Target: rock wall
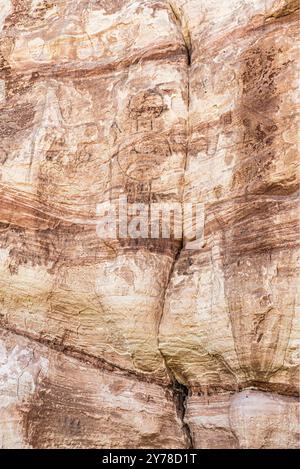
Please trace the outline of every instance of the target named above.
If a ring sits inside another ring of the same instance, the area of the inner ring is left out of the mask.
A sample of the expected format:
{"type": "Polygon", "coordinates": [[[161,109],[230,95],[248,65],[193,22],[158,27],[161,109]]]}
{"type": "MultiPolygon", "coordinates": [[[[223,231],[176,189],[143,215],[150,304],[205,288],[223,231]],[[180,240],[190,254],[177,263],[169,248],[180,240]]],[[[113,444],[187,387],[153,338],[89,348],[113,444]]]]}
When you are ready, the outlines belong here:
{"type": "Polygon", "coordinates": [[[297,156],[297,51],[298,1],[272,0],[0,0],[0,349],[0,444],[2,448],[89,448],[296,448],[299,431],[299,310],[296,296],[299,219],[297,156]],[[197,250],[187,249],[187,240],[121,237],[102,241],[97,234],[97,204],[116,200],[125,195],[130,203],[201,203],[204,207],[204,241],[197,250]]]}

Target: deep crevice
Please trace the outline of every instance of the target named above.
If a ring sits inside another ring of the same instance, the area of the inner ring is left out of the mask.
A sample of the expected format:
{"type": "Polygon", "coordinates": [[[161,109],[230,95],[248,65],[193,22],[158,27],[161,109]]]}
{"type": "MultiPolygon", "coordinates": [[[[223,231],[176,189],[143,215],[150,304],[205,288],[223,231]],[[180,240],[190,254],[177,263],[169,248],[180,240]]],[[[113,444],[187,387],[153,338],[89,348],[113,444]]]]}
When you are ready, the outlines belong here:
{"type": "MultiPolygon", "coordinates": [[[[158,349],[163,359],[165,367],[171,381],[171,390],[177,415],[181,422],[183,434],[186,441],[187,449],[192,449],[194,446],[192,432],[188,424],[185,420],[187,400],[189,393],[188,387],[178,381],[175,376],[172,370],[169,366],[163,352],[160,347],[159,334],[161,324],[163,317],[163,310],[158,324],[157,339],[158,349]]],[[[190,96],[190,69],[192,58],[192,51],[190,35],[185,18],[181,10],[177,9],[170,1],[168,3],[183,40],[186,51],[187,63],[187,111],[186,134],[186,147],[184,167],[184,174],[185,174],[189,150],[189,118],[190,96]]],[[[168,280],[166,284],[163,304],[162,308],[164,308],[168,288],[174,272],[175,267],[180,256],[181,252],[184,248],[183,238],[181,244],[176,254],[169,272],[168,280]]],[[[183,185],[182,196],[182,211],[183,209],[183,197],[184,187],[183,185]]],[[[184,219],[182,213],[182,223],[184,219]]]]}
{"type": "Polygon", "coordinates": [[[190,428],[188,424],[185,420],[186,409],[187,405],[187,400],[189,392],[187,387],[179,382],[173,377],[172,389],[173,393],[173,397],[176,408],[177,414],[180,419],[182,423],[182,429],[184,433],[187,443],[187,449],[191,449],[194,448],[193,436],[190,428]]]}
{"type": "Polygon", "coordinates": [[[191,39],[190,32],[188,28],[187,23],[185,16],[181,10],[174,5],[169,1],[168,0],[168,4],[173,15],[176,23],[178,25],[178,29],[182,37],[185,48],[186,49],[187,61],[188,66],[191,66],[192,60],[192,44],[191,39]]]}
{"type": "MultiPolygon", "coordinates": [[[[187,400],[189,393],[188,387],[178,381],[175,376],[172,370],[169,366],[163,352],[160,347],[159,336],[160,327],[163,316],[163,310],[162,312],[158,326],[157,337],[157,343],[158,349],[162,357],[167,372],[170,379],[171,383],[170,387],[177,415],[181,422],[182,429],[186,442],[187,449],[191,449],[194,448],[192,433],[190,428],[188,424],[185,420],[186,408],[187,404],[187,400]]],[[[172,266],[171,266],[167,283],[165,289],[165,294],[163,304],[163,308],[164,308],[167,291],[177,262],[180,256],[181,252],[183,248],[183,241],[181,246],[173,260],[172,266]]]]}

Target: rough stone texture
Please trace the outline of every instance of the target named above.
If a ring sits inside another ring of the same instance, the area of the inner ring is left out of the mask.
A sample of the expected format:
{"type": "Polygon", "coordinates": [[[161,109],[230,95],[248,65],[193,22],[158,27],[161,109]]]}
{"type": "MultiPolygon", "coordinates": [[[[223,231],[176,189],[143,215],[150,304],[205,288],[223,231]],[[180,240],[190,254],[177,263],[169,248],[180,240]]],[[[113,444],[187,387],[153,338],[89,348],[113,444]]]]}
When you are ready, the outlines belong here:
{"type": "Polygon", "coordinates": [[[297,92],[297,52],[298,2],[279,0],[158,0],[58,0],[0,0],[0,162],[1,166],[0,239],[1,366],[0,371],[0,439],[2,447],[113,447],[282,448],[297,447],[300,321],[297,306],[297,244],[299,231],[296,116],[299,99],[297,92]],[[96,232],[98,202],[114,201],[124,193],[130,202],[199,202],[205,205],[205,234],[202,249],[187,251],[185,242],[157,239],[101,241],[96,232]]]}
{"type": "Polygon", "coordinates": [[[217,394],[211,397],[199,396],[191,396],[188,401],[188,411],[186,416],[192,432],[195,436],[194,443],[195,447],[220,449],[253,448],[261,449],[272,448],[299,448],[298,438],[299,434],[299,412],[297,399],[272,393],[262,392],[251,390],[245,390],[234,395],[226,394],[217,394]]]}

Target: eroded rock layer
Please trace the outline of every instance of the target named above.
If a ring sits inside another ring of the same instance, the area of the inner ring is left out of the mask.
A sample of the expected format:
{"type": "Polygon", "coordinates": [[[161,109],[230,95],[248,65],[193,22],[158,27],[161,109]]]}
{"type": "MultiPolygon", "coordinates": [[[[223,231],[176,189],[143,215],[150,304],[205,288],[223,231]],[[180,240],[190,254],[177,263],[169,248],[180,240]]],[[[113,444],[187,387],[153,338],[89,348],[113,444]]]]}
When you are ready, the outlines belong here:
{"type": "Polygon", "coordinates": [[[0,443],[3,448],[95,447],[146,448],[293,448],[298,446],[299,339],[300,325],[296,299],[299,220],[297,157],[297,51],[298,1],[274,0],[158,0],[56,0],[0,0],[0,309],[1,331],[0,362],[0,443]],[[121,195],[131,203],[198,203],[204,206],[204,239],[197,250],[187,249],[187,239],[117,237],[106,241],[97,234],[98,204],[118,201],[121,195]]]}

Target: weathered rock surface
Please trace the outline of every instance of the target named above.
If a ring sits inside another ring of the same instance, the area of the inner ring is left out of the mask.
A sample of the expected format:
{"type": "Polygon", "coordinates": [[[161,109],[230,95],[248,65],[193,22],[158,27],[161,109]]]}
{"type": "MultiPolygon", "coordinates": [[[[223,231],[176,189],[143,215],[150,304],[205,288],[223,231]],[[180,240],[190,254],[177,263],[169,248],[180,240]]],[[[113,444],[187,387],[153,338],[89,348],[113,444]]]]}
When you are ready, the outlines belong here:
{"type": "Polygon", "coordinates": [[[39,447],[56,448],[75,447],[117,448],[121,445],[126,448],[137,447],[156,447],[185,448],[187,443],[181,428],[181,421],[177,413],[172,394],[155,383],[148,383],[116,369],[96,368],[90,364],[11,333],[1,332],[1,364],[0,368],[1,384],[1,428],[0,439],[2,447],[39,447]]]}
{"type": "Polygon", "coordinates": [[[233,394],[216,394],[212,397],[198,396],[192,396],[188,400],[186,419],[194,436],[194,447],[221,449],[251,448],[259,449],[268,448],[299,448],[298,438],[299,424],[299,414],[298,399],[272,393],[248,390],[233,394]]]}
{"type": "Polygon", "coordinates": [[[0,376],[0,441],[3,448],[30,447],[255,448],[297,448],[300,320],[296,295],[299,223],[297,156],[297,50],[298,2],[281,0],[171,0],[82,0],[72,1],[0,0],[0,162],[1,166],[0,235],[0,316],[1,321],[0,376]],[[122,238],[103,242],[96,233],[98,203],[117,200],[121,194],[134,203],[172,202],[205,204],[204,242],[200,250],[186,250],[186,240],[122,238]]]}

